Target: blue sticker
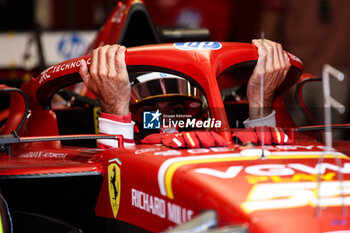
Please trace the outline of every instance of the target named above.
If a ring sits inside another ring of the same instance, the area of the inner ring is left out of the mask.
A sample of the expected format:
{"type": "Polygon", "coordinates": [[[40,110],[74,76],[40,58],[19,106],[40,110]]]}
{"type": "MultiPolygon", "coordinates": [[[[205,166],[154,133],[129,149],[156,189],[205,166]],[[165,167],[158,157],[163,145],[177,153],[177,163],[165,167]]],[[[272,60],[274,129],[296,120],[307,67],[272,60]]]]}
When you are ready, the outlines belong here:
{"type": "Polygon", "coordinates": [[[160,125],[161,119],[160,119],[161,114],[158,109],[157,111],[153,111],[143,112],[143,128],[146,129],[160,129],[160,125]]]}
{"type": "Polygon", "coordinates": [[[77,33],[68,33],[61,37],[60,41],[59,41],[57,49],[58,49],[58,54],[65,59],[70,59],[81,56],[84,52],[87,46],[85,42],[83,37],[77,33]]]}
{"type": "Polygon", "coordinates": [[[184,50],[217,50],[221,48],[223,46],[218,42],[209,41],[205,42],[182,42],[174,43],[174,45],[177,49],[184,50]]]}

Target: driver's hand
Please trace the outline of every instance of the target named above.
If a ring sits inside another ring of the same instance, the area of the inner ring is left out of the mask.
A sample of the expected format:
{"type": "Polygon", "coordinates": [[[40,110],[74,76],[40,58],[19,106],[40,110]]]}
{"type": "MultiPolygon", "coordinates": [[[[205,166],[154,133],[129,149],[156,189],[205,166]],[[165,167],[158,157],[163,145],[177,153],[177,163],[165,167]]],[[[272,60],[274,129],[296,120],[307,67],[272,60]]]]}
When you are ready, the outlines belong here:
{"type": "Polygon", "coordinates": [[[262,43],[262,39],[256,39],[251,41],[258,49],[259,57],[257,63],[253,72],[249,80],[247,88],[247,95],[249,103],[249,119],[252,120],[260,118],[260,109],[263,105],[264,112],[264,117],[268,115],[272,112],[272,107],[275,89],[282,83],[286,76],[291,65],[289,59],[287,55],[283,50],[281,45],[275,42],[265,39],[262,43]],[[261,104],[260,91],[260,80],[262,74],[264,78],[263,95],[263,101],[261,104]]]}
{"type": "Polygon", "coordinates": [[[131,89],[128,74],[126,69],[125,56],[126,49],[124,46],[116,45],[106,45],[96,49],[92,52],[90,72],[85,61],[81,59],[81,64],[79,72],[87,88],[93,92],[100,102],[101,106],[103,112],[112,114],[123,115],[129,114],[129,106],[131,89]]]}

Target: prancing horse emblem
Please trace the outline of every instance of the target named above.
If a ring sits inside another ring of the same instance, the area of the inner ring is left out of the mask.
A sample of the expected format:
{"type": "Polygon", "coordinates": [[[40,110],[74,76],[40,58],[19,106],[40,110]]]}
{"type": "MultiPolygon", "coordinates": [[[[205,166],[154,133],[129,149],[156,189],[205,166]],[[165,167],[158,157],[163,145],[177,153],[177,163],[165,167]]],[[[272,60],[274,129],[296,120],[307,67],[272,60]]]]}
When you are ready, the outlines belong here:
{"type": "Polygon", "coordinates": [[[113,163],[108,166],[108,180],[109,194],[111,206],[113,213],[115,219],[116,217],[118,212],[120,200],[120,169],[116,163],[113,163]]]}

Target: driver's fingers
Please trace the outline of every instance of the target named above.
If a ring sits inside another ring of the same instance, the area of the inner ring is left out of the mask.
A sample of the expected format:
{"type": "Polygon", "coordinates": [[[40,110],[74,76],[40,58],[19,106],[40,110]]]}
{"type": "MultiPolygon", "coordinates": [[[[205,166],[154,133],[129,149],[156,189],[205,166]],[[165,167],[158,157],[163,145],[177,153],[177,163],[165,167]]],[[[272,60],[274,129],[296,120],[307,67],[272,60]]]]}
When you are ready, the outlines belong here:
{"type": "Polygon", "coordinates": [[[91,58],[90,73],[91,77],[94,79],[98,78],[98,62],[99,56],[98,49],[94,49],[92,52],[91,58]]]}
{"type": "Polygon", "coordinates": [[[276,44],[278,52],[278,57],[281,65],[282,73],[284,72],[287,66],[286,61],[284,56],[284,52],[281,44],[278,43],[276,44]]]}
{"type": "Polygon", "coordinates": [[[81,64],[79,69],[79,73],[85,85],[88,87],[90,86],[89,83],[90,77],[90,73],[89,75],[87,64],[85,60],[81,58],[80,63],[81,64]]]}
{"type": "MultiPolygon", "coordinates": [[[[272,50],[273,61],[274,69],[274,75],[278,77],[276,78],[280,78],[280,75],[282,75],[284,71],[285,67],[283,55],[283,51],[280,44],[273,42],[267,39],[265,43],[271,46],[272,50]]],[[[283,78],[282,76],[281,78],[283,78]]]]}
{"type": "Polygon", "coordinates": [[[287,54],[287,52],[284,52],[283,55],[284,55],[284,59],[286,63],[286,67],[284,73],[285,77],[286,76],[291,66],[290,60],[287,54]]]}
{"type": "Polygon", "coordinates": [[[117,45],[113,45],[108,49],[107,53],[107,57],[108,73],[109,78],[111,78],[115,76],[117,72],[116,70],[115,63],[115,58],[118,48],[119,50],[120,45],[115,44],[117,45]]]}
{"type": "Polygon", "coordinates": [[[98,72],[98,76],[101,78],[99,79],[103,79],[107,78],[108,74],[107,63],[107,52],[110,47],[109,45],[105,45],[107,46],[100,47],[98,50],[98,67],[99,65],[98,72]]]}
{"type": "Polygon", "coordinates": [[[254,72],[260,75],[263,75],[265,71],[265,67],[267,54],[267,50],[266,49],[262,44],[260,40],[252,40],[253,44],[258,48],[258,53],[259,55],[256,66],[254,70],[254,72]]]}
{"type": "Polygon", "coordinates": [[[262,41],[261,44],[263,48],[264,46],[266,53],[266,60],[264,68],[265,68],[264,74],[268,75],[269,76],[274,75],[275,71],[274,56],[274,49],[272,45],[268,43],[265,42],[267,41],[262,41]]]}
{"type": "Polygon", "coordinates": [[[119,73],[123,73],[123,74],[127,73],[125,60],[125,56],[126,48],[124,46],[120,46],[117,52],[117,54],[115,58],[116,68],[117,72],[119,73]]]}
{"type": "Polygon", "coordinates": [[[261,45],[258,49],[259,56],[257,64],[257,69],[260,69],[257,71],[261,74],[259,75],[264,75],[265,71],[266,64],[267,60],[267,52],[266,48],[261,45]]]}

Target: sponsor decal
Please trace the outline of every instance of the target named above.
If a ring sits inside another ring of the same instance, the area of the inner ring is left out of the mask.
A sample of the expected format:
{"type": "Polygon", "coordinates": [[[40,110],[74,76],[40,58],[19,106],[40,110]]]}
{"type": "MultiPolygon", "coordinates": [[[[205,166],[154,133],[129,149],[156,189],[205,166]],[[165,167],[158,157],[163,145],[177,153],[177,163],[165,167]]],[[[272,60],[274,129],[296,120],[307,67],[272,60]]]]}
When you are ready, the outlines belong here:
{"type": "Polygon", "coordinates": [[[210,150],[206,148],[196,148],[194,149],[188,149],[187,152],[191,154],[197,154],[206,153],[210,152],[210,150]]]}
{"type": "MultiPolygon", "coordinates": [[[[317,164],[313,167],[300,163],[291,163],[289,164],[268,164],[256,165],[248,166],[244,168],[244,173],[248,175],[246,178],[248,182],[253,184],[259,182],[273,181],[276,182],[285,182],[289,181],[292,182],[304,180],[315,181],[317,180],[317,175],[320,174],[322,179],[328,181],[332,180],[337,171],[343,174],[350,174],[350,163],[344,163],[343,167],[338,167],[337,165],[328,163],[321,163],[317,164]],[[326,173],[326,169],[327,170],[335,171],[330,173],[326,173]],[[292,176],[291,178],[283,178],[281,177],[292,176]]],[[[225,179],[234,178],[243,170],[243,166],[230,166],[225,171],[208,168],[199,168],[195,170],[196,172],[216,177],[225,179]]]]}
{"type": "Polygon", "coordinates": [[[292,54],[287,52],[291,59],[300,63],[303,64],[301,60],[296,56],[292,54]]]}
{"type": "Polygon", "coordinates": [[[41,73],[41,76],[39,80],[39,84],[40,84],[50,78],[51,78],[51,75],[47,74],[53,67],[54,66],[50,67],[45,70],[41,73]]]}
{"type": "Polygon", "coordinates": [[[222,45],[222,44],[218,42],[209,41],[207,42],[178,42],[173,44],[175,48],[182,50],[216,50],[221,49],[222,45]]]}
{"type": "MultiPolygon", "coordinates": [[[[41,73],[39,81],[39,84],[41,84],[45,81],[51,78],[51,74],[76,68],[80,67],[81,63],[80,60],[76,60],[78,61],[74,61],[53,66],[50,67],[41,73]],[[49,72],[50,70],[50,74],[48,74],[49,72]]],[[[90,58],[86,61],[89,66],[91,63],[91,58],[90,58]]]]}
{"type": "Polygon", "coordinates": [[[199,168],[195,170],[195,172],[205,174],[210,176],[217,177],[222,179],[226,179],[235,178],[242,169],[244,167],[240,166],[230,166],[226,171],[222,171],[214,169],[208,168],[199,168]]]}
{"type": "MultiPolygon", "coordinates": [[[[71,63],[66,63],[59,65],[53,66],[52,74],[53,73],[59,72],[61,71],[65,71],[71,69],[80,67],[81,63],[79,59],[78,61],[70,62],[71,63]]],[[[90,57],[87,61],[87,64],[90,65],[91,63],[91,59],[90,57]]]]}
{"type": "Polygon", "coordinates": [[[319,184],[315,182],[279,183],[258,184],[254,185],[246,199],[247,200],[240,205],[247,214],[255,211],[266,210],[292,208],[307,206],[315,207],[319,204],[321,207],[332,206],[350,205],[350,181],[345,181],[341,182],[337,181],[324,181],[319,184]],[[342,197],[343,192],[346,196],[342,197]]]}
{"type": "MultiPolygon", "coordinates": [[[[226,147],[215,147],[211,148],[198,148],[194,149],[180,150],[182,151],[172,149],[164,150],[155,152],[154,155],[170,156],[177,155],[181,155],[183,151],[187,151],[187,153],[194,154],[203,154],[215,152],[230,152],[234,151],[234,149],[226,147]]],[[[156,148],[159,150],[160,150],[160,148],[156,148]]]]}
{"type": "Polygon", "coordinates": [[[213,118],[209,118],[206,120],[202,120],[191,118],[193,116],[189,115],[176,114],[172,115],[163,114],[159,110],[155,111],[149,111],[143,112],[143,129],[158,129],[162,128],[163,132],[173,132],[173,129],[186,128],[221,128],[222,122],[213,118]]]}
{"type": "Polygon", "coordinates": [[[121,23],[123,17],[125,13],[125,11],[127,7],[125,4],[122,4],[118,10],[116,12],[111,21],[113,23],[117,23],[117,24],[121,23]]]}
{"type": "Polygon", "coordinates": [[[132,188],[131,191],[131,206],[135,207],[151,214],[170,221],[179,225],[191,220],[193,213],[193,211],[171,202],[165,200],[159,197],[154,196],[139,190],[132,188]]]}
{"type": "Polygon", "coordinates": [[[269,146],[270,145],[263,147],[268,150],[297,150],[301,149],[306,150],[318,150],[316,149],[324,150],[325,148],[325,146],[315,145],[304,146],[302,145],[283,145],[269,146]]]}
{"type": "Polygon", "coordinates": [[[84,52],[86,48],[86,42],[85,42],[83,37],[77,33],[71,33],[63,35],[58,44],[57,51],[58,49],[58,54],[66,60],[81,56],[84,52]]]}
{"type": "Polygon", "coordinates": [[[108,184],[110,201],[113,214],[114,218],[116,218],[119,208],[120,201],[121,185],[121,176],[120,167],[116,164],[118,163],[111,163],[108,167],[108,184]]]}
{"type": "Polygon", "coordinates": [[[151,147],[153,148],[148,148],[140,149],[136,150],[135,153],[136,155],[145,153],[150,152],[158,151],[162,149],[159,147],[155,148],[151,147]]]}
{"type": "MultiPolygon", "coordinates": [[[[243,156],[239,153],[228,153],[224,154],[204,155],[171,158],[165,161],[160,167],[158,173],[158,183],[161,194],[171,199],[174,199],[174,195],[172,187],[172,180],[176,170],[185,165],[194,164],[213,163],[239,161],[258,160],[262,157],[260,156],[243,156]]],[[[325,163],[319,164],[314,167],[310,167],[306,165],[297,163],[292,163],[287,165],[281,164],[266,164],[249,166],[244,170],[247,174],[261,176],[270,176],[277,175],[275,176],[291,175],[295,174],[295,170],[301,171],[307,174],[318,174],[318,172],[325,173],[326,168],[335,171],[339,170],[343,173],[350,174],[350,163],[344,163],[344,167],[339,169],[339,167],[333,164],[325,163]]],[[[322,152],[273,152],[265,158],[270,159],[317,159],[323,156],[326,158],[334,158],[336,157],[348,160],[347,156],[341,153],[334,152],[326,155],[322,152]]],[[[237,168],[229,168],[224,174],[218,175],[221,172],[215,172],[215,170],[207,168],[203,170],[199,170],[200,173],[205,173],[220,178],[224,177],[229,178],[233,178],[243,169],[241,166],[237,168]]]]}
{"type": "Polygon", "coordinates": [[[165,151],[155,152],[154,155],[169,156],[174,156],[181,155],[181,152],[177,150],[167,150],[165,151]]]}
{"type": "Polygon", "coordinates": [[[31,152],[27,152],[19,155],[18,157],[23,158],[48,158],[63,159],[69,154],[65,153],[61,153],[47,152],[37,151],[33,151],[31,152]]]}

